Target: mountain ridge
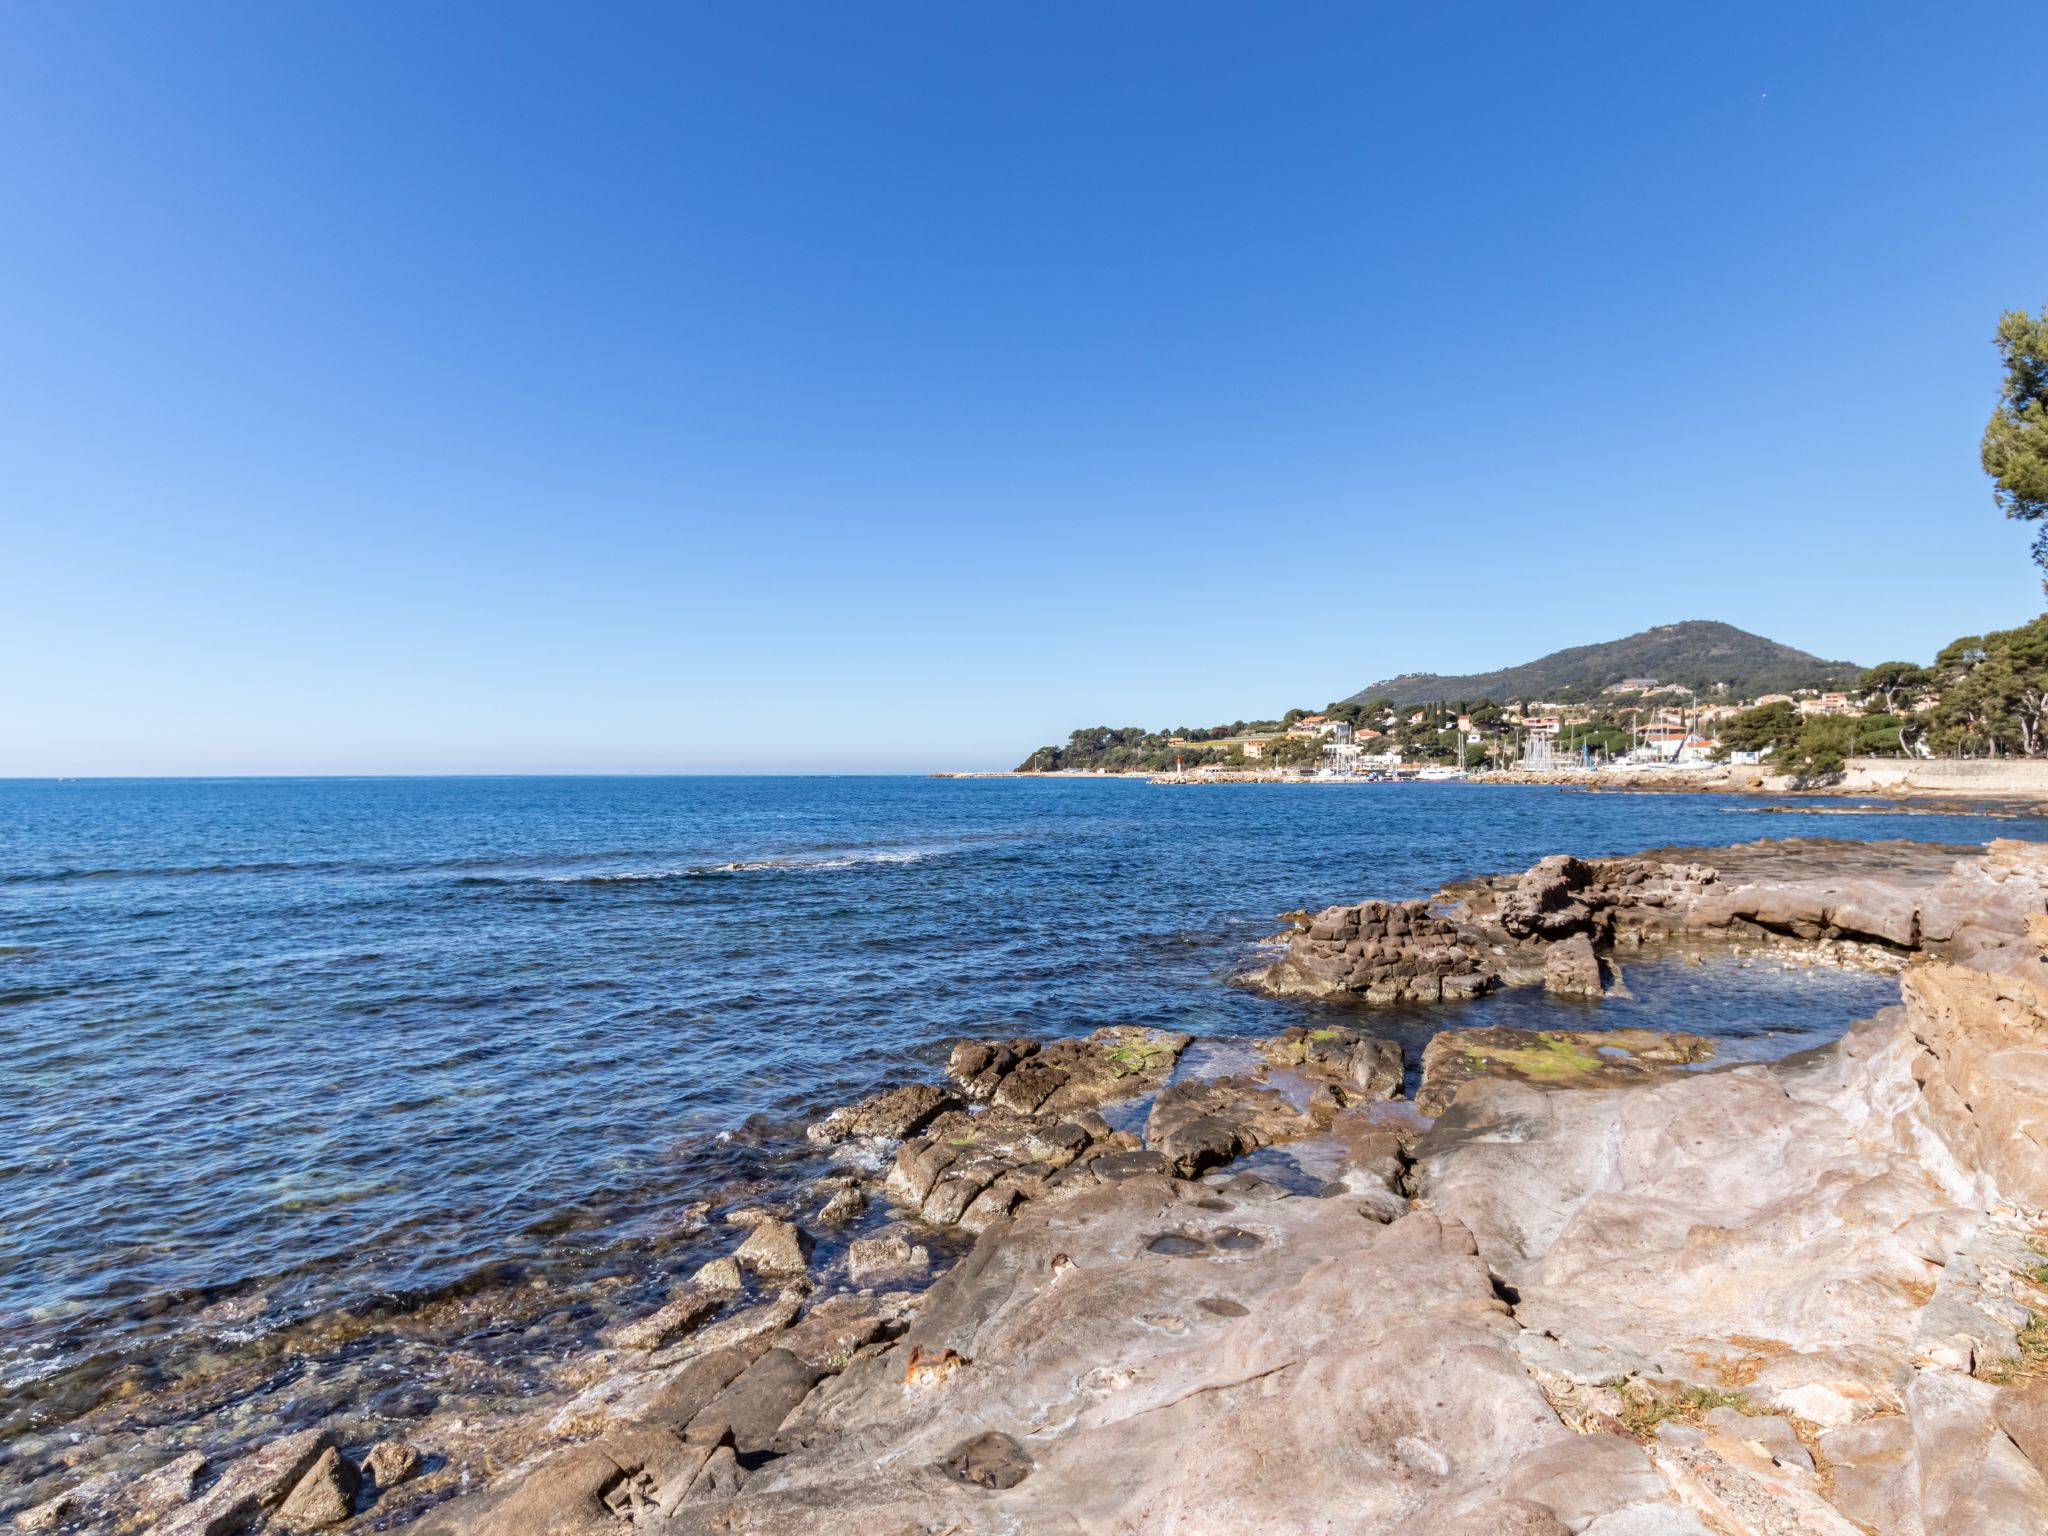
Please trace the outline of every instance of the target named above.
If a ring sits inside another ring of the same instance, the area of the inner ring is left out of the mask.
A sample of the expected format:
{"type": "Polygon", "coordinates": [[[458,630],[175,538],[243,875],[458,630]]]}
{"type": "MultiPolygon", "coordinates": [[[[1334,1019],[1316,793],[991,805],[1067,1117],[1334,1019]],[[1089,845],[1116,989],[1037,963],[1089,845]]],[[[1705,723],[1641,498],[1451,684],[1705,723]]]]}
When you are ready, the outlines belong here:
{"type": "Polygon", "coordinates": [[[1516,666],[1474,674],[1407,673],[1351,693],[1343,703],[1383,699],[1399,704],[1486,697],[1501,701],[1589,693],[1634,677],[1654,678],[1708,693],[1724,683],[1734,696],[1851,685],[1864,669],[1850,661],[1830,661],[1719,621],[1691,620],[1654,627],[1620,639],[1567,648],[1516,666]]]}

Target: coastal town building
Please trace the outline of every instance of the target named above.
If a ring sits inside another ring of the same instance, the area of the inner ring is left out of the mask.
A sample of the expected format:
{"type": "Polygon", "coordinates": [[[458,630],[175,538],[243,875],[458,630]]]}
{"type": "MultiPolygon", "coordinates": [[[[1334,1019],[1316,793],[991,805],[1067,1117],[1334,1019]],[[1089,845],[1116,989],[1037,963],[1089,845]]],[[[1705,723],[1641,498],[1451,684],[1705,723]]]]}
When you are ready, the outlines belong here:
{"type": "Polygon", "coordinates": [[[1796,706],[1801,715],[1860,717],[1864,712],[1854,705],[1846,694],[1839,692],[1822,692],[1817,697],[1800,699],[1796,706]]]}

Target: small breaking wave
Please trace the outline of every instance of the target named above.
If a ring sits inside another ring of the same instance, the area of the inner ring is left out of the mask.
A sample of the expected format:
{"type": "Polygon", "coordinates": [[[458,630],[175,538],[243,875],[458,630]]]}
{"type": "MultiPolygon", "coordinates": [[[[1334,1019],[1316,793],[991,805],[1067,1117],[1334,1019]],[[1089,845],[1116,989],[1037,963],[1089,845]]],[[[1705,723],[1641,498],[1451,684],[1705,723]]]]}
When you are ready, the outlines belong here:
{"type": "Polygon", "coordinates": [[[730,861],[651,869],[559,874],[536,877],[540,883],[580,885],[730,877],[751,874],[808,874],[833,872],[863,867],[912,864],[942,856],[942,849],[882,850],[881,851],[817,858],[791,857],[730,861]]]}

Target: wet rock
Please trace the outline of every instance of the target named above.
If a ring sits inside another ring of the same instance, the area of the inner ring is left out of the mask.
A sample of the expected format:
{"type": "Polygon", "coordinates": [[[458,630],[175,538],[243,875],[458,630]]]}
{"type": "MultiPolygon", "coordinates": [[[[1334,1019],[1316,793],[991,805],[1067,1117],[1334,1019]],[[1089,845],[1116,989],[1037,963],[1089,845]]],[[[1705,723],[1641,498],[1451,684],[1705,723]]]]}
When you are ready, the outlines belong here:
{"type": "Polygon", "coordinates": [[[849,1281],[857,1287],[871,1287],[921,1279],[929,1273],[930,1251],[922,1246],[914,1246],[900,1234],[887,1234],[857,1240],[849,1246],[847,1264],[849,1281]]]}
{"type": "Polygon", "coordinates": [[[731,1255],[740,1266],[767,1277],[801,1276],[808,1271],[812,1240],[791,1222],[771,1220],[757,1225],[752,1235],[731,1255]]]}
{"type": "Polygon", "coordinates": [[[740,1293],[744,1288],[744,1277],[737,1260],[730,1256],[724,1256],[708,1261],[691,1276],[690,1285],[698,1292],[709,1296],[728,1297],[740,1293]]]}
{"type": "Polygon", "coordinates": [[[1343,1026],[1293,1027],[1261,1044],[1262,1053],[1275,1064],[1294,1068],[1313,1078],[1340,1086],[1347,1101],[1366,1102],[1398,1098],[1403,1085],[1404,1067],[1398,1043],[1343,1026]]]}
{"type": "Polygon", "coordinates": [[[354,1498],[360,1483],[360,1475],[356,1466],[330,1445],[294,1487],[277,1511],[276,1522],[289,1531],[304,1532],[323,1530],[346,1521],[352,1515],[354,1498]]]}
{"type": "Polygon", "coordinates": [[[380,1492],[396,1487],[417,1475],[423,1465],[420,1453],[406,1442],[398,1440],[383,1440],[373,1445],[365,1458],[364,1469],[380,1492]]]}
{"type": "Polygon", "coordinates": [[[1598,1000],[1604,993],[1601,965],[1590,937],[1582,931],[1549,946],[1544,958],[1543,985],[1546,991],[1554,995],[1598,1000]]]}
{"type": "Polygon", "coordinates": [[[900,1139],[916,1133],[940,1113],[959,1107],[961,1099],[941,1088],[926,1084],[912,1084],[879,1093],[856,1104],[839,1109],[809,1127],[806,1135],[815,1144],[832,1144],[856,1137],[900,1139]]]}
{"type": "Polygon", "coordinates": [[[867,1197],[864,1190],[857,1184],[849,1184],[837,1189],[820,1208],[816,1220],[823,1225],[841,1225],[859,1217],[867,1208],[867,1197]]]}
{"type": "Polygon", "coordinates": [[[111,1472],[102,1472],[13,1515],[12,1525],[19,1531],[48,1531],[62,1529],[102,1511],[110,1504],[117,1502],[121,1487],[120,1479],[111,1472]]]}
{"type": "Polygon", "coordinates": [[[1164,1083],[1192,1036],[1136,1026],[1109,1026],[1082,1038],[1057,1041],[1022,1061],[996,1084],[991,1103],[1020,1115],[1065,1115],[1152,1091],[1164,1083]]]}
{"type": "Polygon", "coordinates": [[[997,1040],[962,1040],[954,1046],[947,1067],[948,1076],[960,1084],[967,1097],[976,1101],[985,1101],[990,1098],[999,1082],[1021,1062],[1039,1049],[1037,1041],[1017,1037],[997,1040]]]}
{"type": "Polygon", "coordinates": [[[196,1500],[178,1509],[156,1527],[151,1536],[230,1536],[253,1525],[262,1515],[276,1510],[331,1446],[330,1432],[321,1426],[283,1438],[229,1464],[217,1482],[196,1500]]]}
{"type": "Polygon", "coordinates": [[[1144,1129],[1146,1145],[1161,1156],[1168,1172],[1188,1179],[1257,1149],[1311,1134],[1316,1125],[1279,1090],[1242,1077],[1182,1080],[1159,1092],[1144,1129]]]}
{"type": "Polygon", "coordinates": [[[654,1313],[619,1327],[610,1334],[610,1342],[617,1348],[629,1350],[652,1350],[661,1348],[695,1328],[718,1309],[722,1299],[691,1287],[680,1290],[662,1307],[654,1313]]]}
{"type": "Polygon", "coordinates": [[[155,1519],[192,1499],[208,1466],[208,1458],[199,1451],[189,1451],[140,1478],[132,1489],[128,1502],[129,1513],[135,1520],[144,1521],[155,1519]]]}
{"type": "Polygon", "coordinates": [[[1591,1031],[1531,1031],[1499,1027],[1446,1029],[1431,1039],[1424,1052],[1421,1083],[1414,1103],[1424,1115],[1442,1115],[1463,1084],[1477,1077],[1502,1078],[1559,1087],[1610,1087],[1709,1059],[1713,1042],[1696,1035],[1639,1030],[1591,1031]]]}

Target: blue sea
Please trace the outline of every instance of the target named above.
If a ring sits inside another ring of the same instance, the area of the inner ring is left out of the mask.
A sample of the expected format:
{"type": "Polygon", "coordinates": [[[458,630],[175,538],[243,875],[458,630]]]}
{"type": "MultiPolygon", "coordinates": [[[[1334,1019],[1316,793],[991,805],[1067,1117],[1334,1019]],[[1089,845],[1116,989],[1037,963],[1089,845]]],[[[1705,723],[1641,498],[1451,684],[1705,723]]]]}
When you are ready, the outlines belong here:
{"type": "MultiPolygon", "coordinates": [[[[2048,823],[1949,815],[1759,815],[1764,799],[1442,785],[1157,787],[1134,781],[861,778],[506,779],[0,782],[0,1466],[29,1479],[84,1442],[112,1459],[182,1445],[223,1446],[309,1416],[353,1413],[366,1430],[461,1403],[479,1412],[545,1392],[553,1363],[732,1241],[718,1208],[783,1192],[818,1169],[800,1128],[821,1109],[937,1067],[963,1033],[1063,1035],[1128,1021],[1226,1038],[1283,1029],[1305,1010],[1231,986],[1286,910],[1373,895],[1419,896],[1458,876],[1520,868],[1554,850],[1593,855],[1794,835],[1956,842],[2048,834],[2048,823]]],[[[1631,971],[1635,1002],[1571,1017],[1712,1032],[1733,1056],[1773,1056],[1822,1041],[1896,996],[1887,978],[1672,967],[1631,971]]],[[[1520,995],[1380,1017],[1413,1050],[1437,1027],[1541,1018],[1568,1005],[1520,995]]]]}

